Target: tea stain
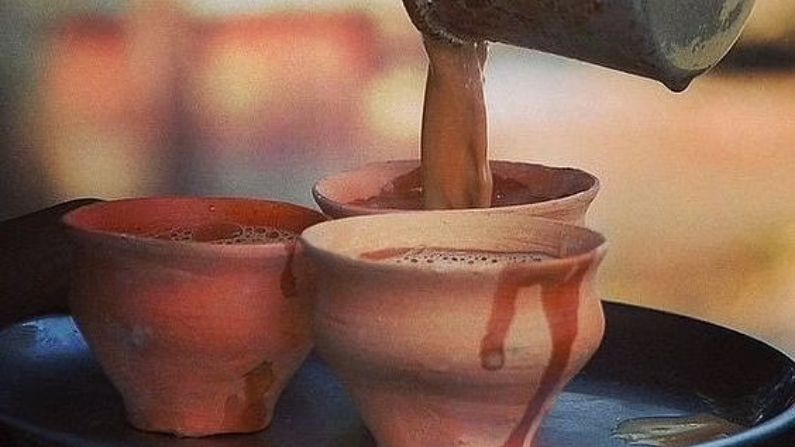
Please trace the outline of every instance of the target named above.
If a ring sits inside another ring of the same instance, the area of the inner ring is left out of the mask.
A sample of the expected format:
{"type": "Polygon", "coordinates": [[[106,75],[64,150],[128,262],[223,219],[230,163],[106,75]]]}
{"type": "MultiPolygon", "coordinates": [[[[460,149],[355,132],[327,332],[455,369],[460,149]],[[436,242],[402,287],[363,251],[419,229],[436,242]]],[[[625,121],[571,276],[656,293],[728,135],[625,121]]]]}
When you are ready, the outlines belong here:
{"type": "Polygon", "coordinates": [[[667,447],[685,447],[730,437],[745,430],[747,428],[710,414],[700,414],[695,416],[673,417],[653,417],[627,420],[618,425],[614,431],[613,436],[624,441],[628,444],[634,446],[667,447]]]}
{"type": "Polygon", "coordinates": [[[272,368],[272,363],[268,361],[264,361],[243,376],[245,397],[242,401],[238,398],[227,402],[227,414],[230,420],[235,420],[241,412],[245,415],[248,411],[253,413],[252,419],[257,420],[266,420],[268,411],[266,405],[259,405],[264,401],[267,394],[276,381],[276,376],[272,368]]]}
{"type": "Polygon", "coordinates": [[[295,256],[296,244],[294,243],[288,243],[284,245],[286,253],[286,262],[280,278],[280,288],[284,298],[289,298],[295,296],[297,293],[297,289],[296,280],[293,271],[293,261],[295,256]]]}
{"type": "MultiPolygon", "coordinates": [[[[522,447],[533,426],[543,414],[546,401],[560,384],[570,359],[571,353],[578,329],[579,291],[587,268],[581,267],[561,284],[542,284],[541,302],[551,337],[552,350],[549,363],[542,376],[538,387],[519,423],[510,435],[502,447],[522,447]]],[[[516,303],[520,289],[538,284],[538,277],[528,277],[527,272],[521,268],[509,267],[501,273],[499,285],[494,297],[486,335],[482,340],[480,354],[482,368],[492,371],[503,369],[505,362],[505,342],[508,331],[516,315],[516,303]]]]}
{"type": "Polygon", "coordinates": [[[264,361],[245,375],[246,392],[249,397],[258,398],[266,394],[275,381],[275,376],[272,369],[272,362],[264,361]]]}
{"type": "Polygon", "coordinates": [[[373,261],[382,261],[404,256],[413,251],[417,248],[386,248],[384,249],[376,250],[362,253],[358,256],[362,259],[373,261]]]}
{"type": "Polygon", "coordinates": [[[506,268],[501,275],[498,284],[498,288],[495,294],[485,337],[481,341],[480,355],[481,365],[485,370],[496,371],[502,369],[505,361],[505,340],[516,313],[516,301],[522,284],[514,279],[520,274],[518,269],[506,268]]]}

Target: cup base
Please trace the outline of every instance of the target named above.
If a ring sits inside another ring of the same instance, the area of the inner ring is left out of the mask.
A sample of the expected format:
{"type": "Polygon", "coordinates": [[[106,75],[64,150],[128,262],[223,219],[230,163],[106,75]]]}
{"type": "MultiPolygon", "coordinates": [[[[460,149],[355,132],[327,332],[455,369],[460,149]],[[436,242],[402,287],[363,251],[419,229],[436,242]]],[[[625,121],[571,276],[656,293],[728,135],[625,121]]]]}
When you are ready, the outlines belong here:
{"type": "Polygon", "coordinates": [[[387,384],[358,380],[349,372],[343,374],[369,428],[379,442],[379,447],[427,447],[450,446],[489,447],[533,447],[542,421],[554,403],[554,394],[544,395],[542,410],[526,421],[523,416],[528,403],[521,402],[505,402],[508,397],[522,394],[521,390],[471,390],[465,395],[439,395],[431,389],[425,389],[421,383],[411,381],[387,384]]]}
{"type": "Polygon", "coordinates": [[[267,428],[271,421],[271,415],[264,409],[253,409],[247,414],[225,415],[219,420],[216,410],[206,411],[193,408],[182,411],[171,409],[144,410],[128,411],[127,418],[128,423],[138,430],[148,432],[168,434],[178,437],[202,437],[225,434],[242,434],[258,432],[267,428]]]}
{"type": "Polygon", "coordinates": [[[179,437],[202,437],[223,434],[236,434],[251,433],[263,430],[269,426],[272,418],[272,405],[266,395],[259,398],[248,397],[234,390],[219,390],[215,388],[213,393],[182,393],[178,395],[161,395],[154,399],[149,399],[145,402],[131,400],[125,402],[128,422],[135,428],[142,431],[170,434],[179,437]]]}

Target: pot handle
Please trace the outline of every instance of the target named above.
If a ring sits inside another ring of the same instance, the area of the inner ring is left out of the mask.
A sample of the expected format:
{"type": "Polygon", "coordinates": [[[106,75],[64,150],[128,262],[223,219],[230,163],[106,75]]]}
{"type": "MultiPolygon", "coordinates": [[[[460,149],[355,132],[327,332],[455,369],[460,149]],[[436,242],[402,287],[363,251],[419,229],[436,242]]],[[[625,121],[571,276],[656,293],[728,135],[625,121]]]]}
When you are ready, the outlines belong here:
{"type": "Polygon", "coordinates": [[[100,201],[99,199],[78,199],[59,204],[42,210],[0,222],[0,328],[34,316],[49,313],[65,312],[67,308],[67,295],[71,270],[74,259],[74,249],[68,238],[61,218],[68,212],[85,205],[100,201]]]}

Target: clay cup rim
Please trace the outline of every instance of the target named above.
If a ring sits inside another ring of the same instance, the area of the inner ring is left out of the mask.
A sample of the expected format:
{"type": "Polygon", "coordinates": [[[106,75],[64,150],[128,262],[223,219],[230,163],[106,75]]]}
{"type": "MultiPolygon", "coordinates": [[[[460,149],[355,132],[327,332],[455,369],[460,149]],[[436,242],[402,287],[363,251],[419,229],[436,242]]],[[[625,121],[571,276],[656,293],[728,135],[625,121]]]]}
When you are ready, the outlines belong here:
{"type": "Polygon", "coordinates": [[[286,246],[295,245],[294,241],[288,241],[263,244],[217,244],[194,241],[176,241],[160,239],[145,235],[148,229],[180,226],[224,220],[237,223],[242,226],[271,226],[293,232],[298,236],[306,228],[327,220],[326,216],[314,210],[285,202],[263,199],[224,197],[159,196],[155,197],[129,198],[94,203],[76,209],[63,216],[62,222],[74,239],[152,252],[179,253],[202,256],[217,256],[245,258],[258,257],[284,256],[286,246]]]}
{"type": "Polygon", "coordinates": [[[323,264],[363,271],[387,273],[388,272],[437,275],[441,272],[448,275],[496,274],[506,268],[504,263],[489,263],[444,265],[382,262],[362,255],[403,247],[465,251],[470,250],[497,252],[543,252],[554,257],[530,263],[525,267],[539,273],[553,276],[568,274],[573,268],[601,262],[609,247],[605,237],[596,231],[555,220],[525,215],[482,211],[469,213],[457,211],[421,211],[360,216],[328,221],[309,228],[298,239],[308,258],[318,258],[323,264]]]}

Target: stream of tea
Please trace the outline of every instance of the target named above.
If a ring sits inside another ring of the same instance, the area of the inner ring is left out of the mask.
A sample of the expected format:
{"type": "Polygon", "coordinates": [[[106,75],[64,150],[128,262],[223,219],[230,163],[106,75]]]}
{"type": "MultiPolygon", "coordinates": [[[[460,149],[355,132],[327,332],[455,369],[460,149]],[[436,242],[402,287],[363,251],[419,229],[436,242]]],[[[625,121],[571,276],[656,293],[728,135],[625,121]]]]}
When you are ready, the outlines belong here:
{"type": "MultiPolygon", "coordinates": [[[[494,186],[488,159],[487,117],[484,94],[484,69],[488,54],[487,44],[483,42],[465,43],[452,43],[426,36],[424,42],[429,61],[421,137],[421,162],[422,199],[424,209],[487,208],[492,206],[494,186]]],[[[537,430],[540,418],[549,409],[550,397],[564,376],[577,334],[578,297],[581,277],[557,286],[543,287],[541,300],[549,327],[551,339],[551,357],[538,386],[534,391],[522,416],[505,441],[502,447],[520,447],[537,430]]],[[[495,372],[501,370],[505,362],[505,341],[516,312],[516,301],[521,289],[534,285],[535,280],[515,264],[516,259],[531,259],[540,260],[536,254],[515,255],[475,254],[470,258],[474,262],[481,257],[507,264],[502,272],[485,335],[481,347],[481,364],[484,369],[495,372]]],[[[446,255],[450,260],[453,256],[450,252],[437,256],[425,256],[424,261],[439,262],[446,255]]],[[[408,256],[404,260],[420,262],[419,256],[408,256]]]]}
{"type": "Polygon", "coordinates": [[[486,42],[464,43],[449,43],[433,37],[425,36],[424,43],[429,61],[421,135],[421,167],[423,207],[427,209],[480,208],[490,207],[492,203],[492,176],[488,161],[487,117],[484,95],[484,67],[489,53],[486,42]]]}

